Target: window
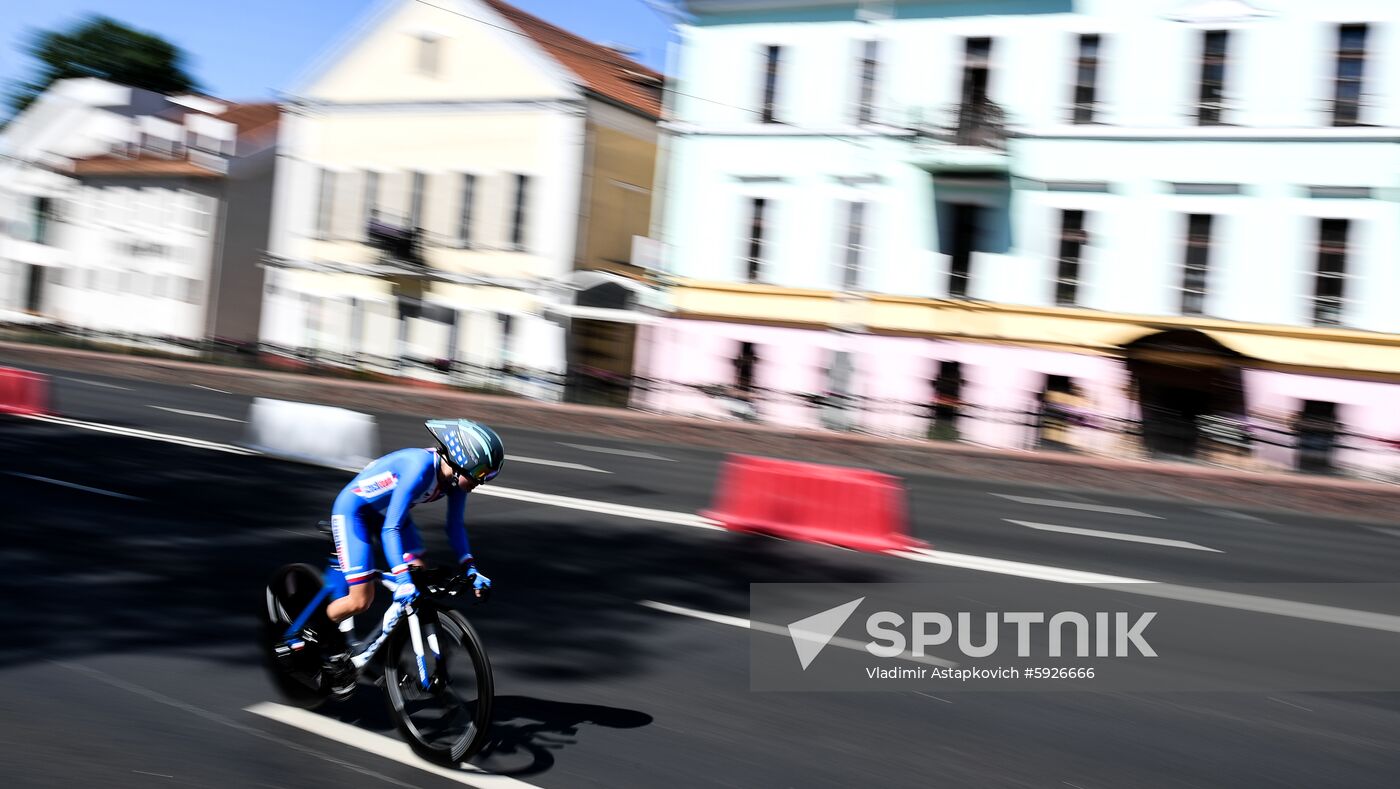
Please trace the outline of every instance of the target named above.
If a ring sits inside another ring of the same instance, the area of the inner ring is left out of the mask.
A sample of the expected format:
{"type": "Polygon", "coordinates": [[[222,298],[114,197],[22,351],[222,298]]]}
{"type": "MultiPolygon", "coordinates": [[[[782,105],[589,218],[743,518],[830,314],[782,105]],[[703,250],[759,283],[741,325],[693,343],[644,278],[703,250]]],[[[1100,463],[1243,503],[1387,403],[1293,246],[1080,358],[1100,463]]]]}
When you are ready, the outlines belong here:
{"type": "Polygon", "coordinates": [[[413,172],[411,179],[408,229],[419,229],[423,221],[423,205],[426,179],[423,172],[413,172]]]}
{"type": "Polygon", "coordinates": [[[476,189],[476,176],[472,174],[462,174],[461,208],[458,233],[460,242],[463,247],[470,247],[472,243],[472,232],[473,208],[476,189]]]}
{"type": "Polygon", "coordinates": [[[1335,471],[1335,455],[1339,445],[1343,426],[1338,417],[1337,403],[1328,401],[1304,400],[1293,422],[1297,469],[1304,472],[1317,473],[1331,473],[1335,471]]]}
{"type": "Polygon", "coordinates": [[[198,233],[206,233],[212,230],[213,222],[214,198],[187,190],[182,190],[179,198],[183,214],[182,227],[198,233]]]}
{"type": "Polygon", "coordinates": [[[752,198],[751,203],[751,219],[748,240],[748,253],[745,259],[746,265],[746,277],[748,281],[753,282],[760,280],[764,258],[764,250],[765,216],[768,202],[766,198],[752,198]]]}
{"type": "Polygon", "coordinates": [[[781,53],[781,46],[770,45],[765,48],[765,69],[763,81],[763,89],[761,105],[761,122],[766,124],[777,123],[775,112],[781,53]]]}
{"type": "Polygon", "coordinates": [[[1317,264],[1313,305],[1313,324],[1320,326],[1337,326],[1343,323],[1347,245],[1351,221],[1344,219],[1324,219],[1320,222],[1317,264]]]}
{"type": "Polygon", "coordinates": [[[1180,312],[1184,315],[1203,315],[1205,311],[1205,304],[1208,282],[1208,267],[1213,219],[1212,215],[1194,214],[1189,216],[1181,287],[1182,293],[1180,312]]]}
{"type": "Polygon", "coordinates": [[[751,342],[741,342],[738,356],[734,359],[735,373],[735,388],[740,392],[747,394],[752,393],[755,387],[755,371],[758,360],[755,344],[751,342]]]}
{"type": "Polygon", "coordinates": [[[842,290],[847,291],[859,289],[861,282],[861,268],[863,253],[864,228],[866,213],[866,202],[848,202],[847,207],[846,235],[843,249],[842,290]]]}
{"type": "Polygon", "coordinates": [[[1368,27],[1364,23],[1339,26],[1336,78],[1332,122],[1334,126],[1359,126],[1367,41],[1368,27]]]}
{"type": "Polygon", "coordinates": [[[527,202],[529,182],[529,176],[518,173],[515,177],[515,194],[510,239],[514,250],[525,250],[527,212],[527,202]]]}
{"type": "Polygon", "coordinates": [[[417,40],[417,69],[419,73],[429,76],[437,76],[439,71],[440,49],[440,39],[430,34],[421,34],[417,40]]]}
{"type": "Polygon", "coordinates": [[[378,220],[379,182],[379,173],[374,171],[367,171],[365,175],[364,214],[363,225],[367,233],[369,224],[378,220]]]}
{"type": "Polygon", "coordinates": [[[319,202],[316,223],[316,234],[319,239],[329,238],[332,224],[335,183],[335,175],[331,170],[323,169],[321,173],[319,202]]]}
{"type": "Polygon", "coordinates": [[[45,245],[50,244],[50,227],[55,218],[55,199],[47,197],[40,197],[34,200],[33,233],[32,239],[34,243],[45,245]]]}
{"type": "Polygon", "coordinates": [[[514,335],[514,316],[507,313],[497,313],[500,343],[499,348],[499,356],[502,367],[507,369],[511,364],[512,358],[511,351],[514,335]]]}
{"type": "Polygon", "coordinates": [[[1062,210],[1055,294],[1055,305],[1060,306],[1076,306],[1078,302],[1078,291],[1080,280],[1080,263],[1083,246],[1087,243],[1087,234],[1084,229],[1085,214],[1083,210],[1062,210]]]}
{"type": "Polygon", "coordinates": [[[992,38],[968,38],[965,42],[965,54],[962,91],[962,103],[964,107],[976,106],[986,103],[988,99],[988,87],[992,45],[992,38]]]}
{"type": "Polygon", "coordinates": [[[862,43],[862,52],[860,63],[856,117],[856,124],[868,124],[874,122],[874,107],[876,83],[878,75],[878,53],[879,45],[877,41],[870,40],[862,43]]]}
{"type": "Polygon", "coordinates": [[[1228,31],[1204,31],[1203,42],[1197,120],[1200,126],[1222,125],[1228,51],[1229,35],[1228,31]]]}
{"type": "Polygon", "coordinates": [[[1086,34],[1078,36],[1078,46],[1071,120],[1072,124],[1091,124],[1095,122],[1097,96],[1096,90],[1101,42],[1100,36],[1095,34],[1086,34]]]}
{"type": "Polygon", "coordinates": [[[959,436],[958,424],[961,408],[963,377],[960,362],[947,360],[938,361],[933,386],[933,401],[930,408],[932,421],[929,431],[929,438],[947,440],[956,440],[959,436]]]}
{"type": "Polygon", "coordinates": [[[956,109],[956,113],[953,142],[959,145],[1002,149],[1005,143],[1004,118],[1001,109],[990,100],[988,96],[993,39],[988,38],[970,38],[965,40],[965,50],[960,103],[956,109]]]}

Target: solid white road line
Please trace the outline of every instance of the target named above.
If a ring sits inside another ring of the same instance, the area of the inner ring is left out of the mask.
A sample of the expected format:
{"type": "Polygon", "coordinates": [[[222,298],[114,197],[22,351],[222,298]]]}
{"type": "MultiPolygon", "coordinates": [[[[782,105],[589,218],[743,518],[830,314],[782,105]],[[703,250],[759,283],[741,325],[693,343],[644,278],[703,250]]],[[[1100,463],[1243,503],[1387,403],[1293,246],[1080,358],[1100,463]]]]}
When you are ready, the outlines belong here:
{"type": "Polygon", "coordinates": [[[131,391],[130,387],[85,379],[74,378],[70,377],[61,377],[60,380],[97,387],[125,391],[131,391]]]}
{"type": "Polygon", "coordinates": [[[585,445],[566,442],[556,442],[561,445],[587,451],[668,462],[675,462],[675,460],[647,452],[589,445],[585,445]]]}
{"type": "MultiPolygon", "coordinates": [[[[887,554],[926,563],[1061,583],[1100,585],[1126,585],[1119,591],[1303,619],[1400,633],[1400,617],[1163,583],[1147,580],[926,549],[907,551],[892,551],[887,554]]],[[[480,494],[648,521],[719,530],[723,527],[696,514],[645,508],[492,486],[475,489],[480,494]]],[[[244,455],[260,454],[240,447],[180,437],[46,416],[30,415],[28,419],[244,455]]]]}
{"type": "Polygon", "coordinates": [[[197,384],[191,384],[192,387],[223,394],[232,394],[229,391],[213,387],[197,384]]]}
{"type": "Polygon", "coordinates": [[[1007,522],[1037,530],[1122,541],[1157,545],[1218,553],[1223,553],[1223,551],[1190,542],[1161,538],[1097,530],[1008,519],[1002,519],[1007,522]]]}
{"type": "MultiPolygon", "coordinates": [[[[674,614],[739,628],[744,628],[791,638],[791,633],[787,627],[730,616],[697,610],[654,601],[638,601],[641,606],[662,612],[674,614]]],[[[903,660],[950,668],[957,667],[957,663],[930,656],[917,657],[908,652],[896,656],[903,660]]],[[[867,652],[865,643],[846,638],[836,637],[830,640],[828,645],[864,652],[867,652]]]]}
{"type": "Polygon", "coordinates": [[[401,740],[372,732],[305,710],[269,702],[264,702],[247,707],[246,711],[311,733],[330,740],[366,751],[376,756],[406,765],[461,784],[482,789],[539,789],[534,785],[509,777],[489,774],[467,763],[456,769],[430,763],[413,753],[409,746],[401,740]]]}
{"type": "Polygon", "coordinates": [[[256,455],[261,453],[240,447],[192,438],[136,429],[45,415],[24,415],[23,418],[82,429],[187,446],[240,455],[256,455]]]}
{"type": "Polygon", "coordinates": [[[211,722],[219,724],[256,738],[281,745],[297,752],[392,785],[414,789],[412,785],[375,771],[343,760],[233,720],[200,707],[172,698],[152,689],[127,681],[82,664],[51,661],[55,666],[77,673],[83,674],[92,679],[143,697],[156,703],[183,711],[211,722]]]}
{"type": "Polygon", "coordinates": [[[507,461],[550,466],[554,467],[598,473],[610,474],[614,472],[585,465],[568,462],[513,455],[507,455],[507,461]]]}
{"type": "Polygon", "coordinates": [[[244,423],[244,420],[219,415],[168,407],[153,405],[148,406],[154,409],[182,415],[224,421],[239,423],[244,423]]]}
{"type": "MultiPolygon", "coordinates": [[[[634,519],[722,531],[721,525],[695,514],[625,505],[496,486],[484,486],[476,489],[473,493],[634,519]]],[[[83,429],[188,446],[241,455],[260,455],[257,451],[231,445],[184,437],[50,416],[29,415],[23,418],[83,429]]],[[[355,474],[361,469],[347,467],[342,470],[355,474]]]]}
{"type": "Polygon", "coordinates": [[[893,555],[925,563],[1060,583],[1085,584],[1149,584],[1154,582],[1146,580],[998,559],[921,548],[905,551],[894,551],[893,555]]]}
{"type": "Polygon", "coordinates": [[[1090,503],[1020,496],[1008,494],[989,493],[993,496],[1021,503],[1060,508],[1156,519],[1162,519],[1162,517],[1137,510],[1090,503]]]}
{"type": "Polygon", "coordinates": [[[896,555],[926,563],[1015,576],[1053,582],[1115,587],[1115,591],[1143,596],[1160,598],[1326,623],[1390,632],[1400,633],[1400,616],[1293,601],[1123,577],[924,549],[891,552],[896,555]]]}
{"type": "Polygon", "coordinates": [[[18,472],[4,472],[9,475],[83,491],[96,494],[131,501],[147,501],[142,498],[121,493],[86,486],[70,482],[34,475],[18,472]]]}
{"type": "Polygon", "coordinates": [[[641,520],[715,530],[724,530],[721,526],[697,514],[655,509],[591,500],[496,486],[480,486],[473,491],[474,495],[494,496],[528,502],[641,520]]]}

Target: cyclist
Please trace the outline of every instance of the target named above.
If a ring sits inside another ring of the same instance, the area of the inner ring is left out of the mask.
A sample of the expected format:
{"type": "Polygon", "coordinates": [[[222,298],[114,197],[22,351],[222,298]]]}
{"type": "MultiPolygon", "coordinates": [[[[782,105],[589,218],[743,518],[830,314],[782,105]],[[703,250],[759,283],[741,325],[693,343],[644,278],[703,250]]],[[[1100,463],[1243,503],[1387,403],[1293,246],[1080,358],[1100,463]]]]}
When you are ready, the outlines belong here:
{"type": "Polygon", "coordinates": [[[301,634],[310,641],[322,645],[329,684],[338,698],[349,694],[355,686],[355,672],[348,653],[347,642],[337,623],[368,610],[374,600],[375,574],[372,543],[376,530],[395,586],[394,601],[407,604],[418,595],[407,570],[412,566],[422,566],[423,543],[407,511],[416,505],[447,497],[446,532],[464,577],[471,581],[477,598],[488,594],[492,582],[475,568],[464,521],[467,492],[497,476],[504,462],[503,442],[494,430],[470,420],[428,420],[425,425],[435,439],[436,448],[399,450],[369,463],[340,493],[335,501],[331,523],[339,570],[328,569],[325,582],[332,592],[330,602],[301,634]]]}

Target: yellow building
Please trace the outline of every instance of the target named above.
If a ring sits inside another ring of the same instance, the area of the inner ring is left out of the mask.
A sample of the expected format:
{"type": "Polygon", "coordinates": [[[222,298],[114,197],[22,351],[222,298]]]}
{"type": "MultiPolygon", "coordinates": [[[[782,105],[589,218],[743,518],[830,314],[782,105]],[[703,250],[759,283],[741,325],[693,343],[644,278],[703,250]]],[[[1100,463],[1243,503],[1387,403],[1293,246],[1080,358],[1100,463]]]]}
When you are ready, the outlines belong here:
{"type": "Polygon", "coordinates": [[[624,56],[496,0],[452,0],[434,4],[393,0],[361,24],[309,71],[289,102],[279,163],[262,338],[265,343],[370,365],[394,366],[408,358],[410,372],[454,367],[458,373],[544,396],[559,396],[567,361],[567,331],[578,269],[627,270],[633,235],[644,235],[648,227],[661,76],[624,56]]]}

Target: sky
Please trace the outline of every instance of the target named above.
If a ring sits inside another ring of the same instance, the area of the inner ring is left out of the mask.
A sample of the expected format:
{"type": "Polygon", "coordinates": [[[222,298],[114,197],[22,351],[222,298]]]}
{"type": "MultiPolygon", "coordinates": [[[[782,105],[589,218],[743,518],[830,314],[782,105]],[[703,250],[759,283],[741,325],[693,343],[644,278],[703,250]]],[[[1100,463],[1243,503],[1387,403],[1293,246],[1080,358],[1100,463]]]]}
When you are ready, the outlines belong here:
{"type": "MultiPolygon", "coordinates": [[[[44,0],[40,2],[15,1],[0,17],[0,94],[8,93],[9,86],[32,75],[33,62],[24,51],[33,30],[63,29],[90,14],[104,14],[137,29],[161,35],[187,52],[188,69],[211,95],[237,100],[273,97],[293,84],[295,79],[362,17],[386,0],[85,0],[44,0]]],[[[641,0],[510,0],[514,5],[591,40],[623,46],[637,51],[636,58],[647,65],[662,71],[668,34],[666,20],[641,0]]]]}

